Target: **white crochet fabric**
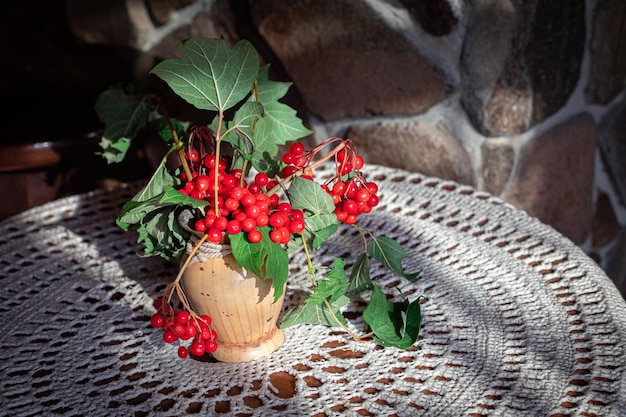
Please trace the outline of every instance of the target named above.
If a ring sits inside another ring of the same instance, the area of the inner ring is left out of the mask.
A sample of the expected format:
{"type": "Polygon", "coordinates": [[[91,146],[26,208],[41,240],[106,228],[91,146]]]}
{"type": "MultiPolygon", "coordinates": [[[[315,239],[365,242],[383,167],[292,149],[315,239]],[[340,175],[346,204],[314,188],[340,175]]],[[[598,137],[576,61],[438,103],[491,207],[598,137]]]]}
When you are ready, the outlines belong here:
{"type": "MultiPolygon", "coordinates": [[[[425,416],[626,416],[626,304],[611,281],[580,249],[550,228],[498,199],[466,186],[392,169],[377,167],[366,169],[367,177],[379,182],[381,205],[359,223],[377,234],[396,238],[411,255],[404,264],[408,271],[423,270],[422,277],[411,283],[380,268],[373,272],[376,281],[391,294],[395,285],[412,300],[423,294],[423,323],[419,342],[407,351],[355,342],[337,328],[304,325],[285,329],[286,343],[271,356],[249,363],[233,364],[177,358],[177,346],[163,343],[160,332],[149,326],[153,300],[176,275],[176,267],[158,258],[140,258],[135,234],[121,231],[113,222],[122,204],[134,195],[137,185],[62,199],[28,211],[0,223],[0,414],[10,416],[172,416],[189,415],[330,416],[338,415],[425,416]]],[[[315,254],[319,263],[330,262],[334,256],[352,256],[362,249],[362,240],[348,227],[344,227],[315,254]]],[[[304,257],[295,255],[285,308],[291,306],[306,283],[304,257]]],[[[358,299],[347,310],[354,331],[362,331],[358,299]]]]}

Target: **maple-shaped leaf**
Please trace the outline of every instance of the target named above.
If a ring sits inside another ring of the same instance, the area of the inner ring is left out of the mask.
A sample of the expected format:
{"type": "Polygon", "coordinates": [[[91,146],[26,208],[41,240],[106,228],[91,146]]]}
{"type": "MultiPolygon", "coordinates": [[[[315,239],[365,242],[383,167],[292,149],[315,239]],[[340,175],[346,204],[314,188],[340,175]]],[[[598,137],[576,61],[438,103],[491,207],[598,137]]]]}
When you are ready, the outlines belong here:
{"type": "Polygon", "coordinates": [[[299,324],[319,324],[333,327],[339,325],[338,321],[345,326],[347,322],[339,310],[349,303],[349,298],[345,296],[341,296],[331,304],[331,310],[324,304],[308,303],[302,300],[291,310],[287,312],[281,322],[280,328],[284,328],[299,324]]]}
{"type": "Polygon", "coordinates": [[[224,111],[234,106],[245,98],[251,91],[259,71],[259,58],[257,52],[249,41],[241,40],[232,49],[223,39],[212,39],[201,37],[196,37],[182,42],[177,46],[182,58],[164,60],[155,66],[151,72],[163,79],[176,94],[199,109],[214,111],[224,111]]]}
{"type": "Polygon", "coordinates": [[[404,258],[408,257],[408,255],[401,245],[393,239],[383,236],[381,237],[375,237],[368,243],[368,255],[377,260],[397,274],[404,277],[409,280],[412,280],[418,277],[421,273],[421,271],[413,273],[406,273],[403,268],[401,263],[404,258]]]}
{"type": "Polygon", "coordinates": [[[272,81],[268,79],[268,66],[263,66],[259,72],[257,83],[257,95],[250,98],[250,100],[257,101],[263,106],[263,117],[258,119],[254,130],[254,147],[255,151],[251,159],[252,166],[258,170],[267,173],[271,176],[277,174],[280,168],[280,164],[274,157],[278,151],[278,146],[290,141],[294,141],[314,133],[304,126],[301,119],[297,116],[296,111],[287,105],[277,101],[284,96],[292,83],[272,81]]]}
{"type": "Polygon", "coordinates": [[[333,303],[345,294],[347,287],[347,283],[345,271],[345,260],[338,258],[334,259],[333,267],[326,275],[325,279],[319,279],[312,293],[306,300],[307,303],[322,304],[327,301],[331,304],[333,303]]]}
{"type": "Polygon", "coordinates": [[[148,118],[154,107],[153,103],[147,96],[134,94],[121,88],[111,88],[101,93],[95,104],[95,110],[99,118],[105,125],[101,140],[99,144],[102,149],[101,155],[106,159],[109,164],[121,162],[124,158],[131,144],[132,139],[137,135],[138,131],[146,125],[148,118]]]}
{"type": "Polygon", "coordinates": [[[355,263],[352,268],[348,288],[348,292],[353,293],[360,293],[364,291],[373,289],[373,284],[370,275],[370,270],[371,262],[369,256],[365,253],[361,253],[357,258],[355,263]]]}
{"type": "Polygon", "coordinates": [[[413,345],[418,339],[421,323],[421,316],[419,299],[412,302],[405,300],[401,302],[390,302],[380,288],[375,285],[369,304],[363,312],[363,319],[373,331],[373,336],[376,342],[385,347],[396,347],[402,349],[406,349],[413,345]]]}
{"type": "Polygon", "coordinates": [[[229,235],[233,256],[242,267],[251,271],[261,279],[273,279],[272,286],[274,290],[274,301],[278,300],[283,293],[285,284],[288,279],[288,263],[289,261],[287,251],[280,245],[271,241],[269,237],[269,227],[258,228],[262,234],[262,238],[260,242],[256,243],[249,242],[244,236],[243,232],[236,234],[229,235]]]}
{"type": "Polygon", "coordinates": [[[335,206],[332,197],[325,191],[321,187],[319,183],[299,177],[295,177],[292,182],[289,188],[289,193],[291,205],[295,209],[305,210],[309,212],[311,217],[320,214],[330,214],[334,212],[335,206]]]}

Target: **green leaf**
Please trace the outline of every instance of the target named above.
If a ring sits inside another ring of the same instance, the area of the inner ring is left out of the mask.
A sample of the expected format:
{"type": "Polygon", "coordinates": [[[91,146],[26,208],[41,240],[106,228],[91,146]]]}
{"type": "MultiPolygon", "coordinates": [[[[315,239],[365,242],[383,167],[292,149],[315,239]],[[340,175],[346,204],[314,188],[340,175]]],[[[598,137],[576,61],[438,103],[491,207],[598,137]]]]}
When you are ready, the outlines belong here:
{"type": "Polygon", "coordinates": [[[257,81],[258,95],[258,101],[263,105],[265,112],[263,119],[268,125],[268,131],[277,137],[283,144],[282,140],[291,141],[296,140],[313,133],[312,131],[302,125],[302,120],[298,118],[294,109],[277,101],[285,95],[292,83],[271,81],[268,77],[268,66],[264,66],[259,72],[257,81]]]}
{"type": "Polygon", "coordinates": [[[291,310],[286,313],[279,327],[284,328],[299,324],[319,324],[333,327],[338,326],[337,319],[344,325],[348,323],[339,310],[349,303],[349,299],[344,295],[335,300],[331,305],[332,313],[325,304],[319,304],[309,303],[304,300],[302,300],[291,310]]]}
{"type": "MultiPolygon", "coordinates": [[[[257,86],[258,94],[258,102],[266,104],[277,101],[285,96],[292,84],[291,82],[282,82],[274,81],[269,79],[269,65],[265,65],[259,69],[257,86]]],[[[256,97],[251,97],[251,100],[256,100],[256,97]]]]}
{"type": "MultiPolygon", "coordinates": [[[[314,132],[304,127],[302,121],[297,115],[295,110],[279,101],[286,93],[291,85],[290,83],[272,81],[268,79],[268,66],[263,66],[259,72],[257,85],[258,95],[258,102],[262,104],[264,111],[263,117],[258,120],[254,132],[254,143],[255,151],[251,159],[252,166],[259,171],[265,172],[272,176],[278,173],[280,169],[280,164],[274,157],[278,151],[278,146],[304,137],[314,132]]],[[[251,96],[249,101],[255,101],[257,97],[251,96]]]]}
{"type": "Polygon", "coordinates": [[[163,79],[176,94],[199,109],[215,111],[224,111],[234,106],[246,97],[251,91],[259,71],[259,56],[250,42],[243,40],[237,43],[234,48],[230,48],[224,39],[212,39],[201,37],[196,37],[180,43],[178,47],[182,58],[164,60],[156,66],[151,72],[163,79]]]}
{"type": "Polygon", "coordinates": [[[184,251],[188,236],[186,232],[179,224],[177,220],[177,212],[174,206],[165,206],[158,210],[150,212],[148,216],[144,219],[142,226],[138,228],[139,236],[137,242],[144,245],[144,256],[159,255],[168,260],[180,257],[184,251]]]}
{"type": "Polygon", "coordinates": [[[124,230],[137,230],[139,235],[138,242],[144,245],[144,256],[159,255],[167,259],[176,258],[180,256],[184,250],[188,233],[179,225],[176,217],[177,209],[183,206],[195,208],[207,207],[208,202],[192,198],[179,192],[173,186],[179,181],[164,167],[168,157],[165,156],[146,185],[128,202],[123,206],[116,220],[117,225],[124,230]]]}
{"type": "Polygon", "coordinates": [[[295,177],[290,185],[289,190],[290,201],[294,209],[302,209],[305,213],[305,220],[307,227],[305,230],[305,238],[308,244],[315,250],[319,248],[336,230],[339,224],[334,213],[335,206],[332,197],[325,191],[316,182],[298,177],[295,177]]]}
{"type": "Polygon", "coordinates": [[[162,193],[145,200],[139,201],[130,201],[124,204],[117,218],[117,223],[122,229],[127,230],[139,225],[145,224],[145,217],[150,216],[152,212],[156,212],[160,211],[164,208],[171,207],[190,206],[188,207],[199,208],[208,205],[208,202],[192,198],[181,193],[169,185],[162,193]]]}
{"type": "MultiPolygon", "coordinates": [[[[125,230],[137,230],[139,235],[138,242],[144,245],[144,256],[159,255],[166,259],[177,258],[183,253],[188,235],[178,222],[177,217],[178,209],[183,206],[198,208],[207,205],[206,201],[196,200],[179,192],[171,186],[167,186],[162,193],[142,201],[128,201],[123,207],[116,220],[118,226],[125,230]]],[[[145,195],[150,195],[147,190],[145,195]]]]}
{"type": "MultiPolygon", "coordinates": [[[[336,231],[339,225],[336,215],[332,214],[322,214],[312,217],[308,217],[305,213],[305,221],[306,227],[304,231],[304,238],[308,246],[313,250],[317,250],[336,231]]],[[[288,251],[292,251],[300,249],[302,245],[302,241],[300,235],[293,235],[288,245],[288,251]]]]}
{"type": "Polygon", "coordinates": [[[145,201],[162,194],[168,186],[174,186],[179,182],[168,170],[166,166],[168,155],[165,155],[149,180],[146,184],[132,199],[132,201],[145,201]]]}
{"type": "Polygon", "coordinates": [[[255,152],[249,156],[250,163],[258,172],[265,172],[268,176],[273,177],[280,173],[281,167],[281,162],[276,157],[278,150],[277,143],[284,143],[288,140],[279,140],[271,133],[273,132],[267,130],[267,125],[262,117],[257,122],[254,132],[254,137],[253,137],[255,152]]]}
{"type": "Polygon", "coordinates": [[[406,273],[403,268],[401,262],[404,258],[408,257],[408,255],[399,243],[392,239],[384,236],[380,237],[374,237],[368,245],[368,254],[372,257],[377,260],[397,274],[404,277],[409,280],[413,280],[420,275],[421,271],[409,274],[406,273]]]}
{"type": "Polygon", "coordinates": [[[402,349],[406,349],[413,345],[418,339],[421,323],[421,313],[418,299],[410,303],[406,300],[399,303],[395,303],[388,301],[385,295],[379,287],[375,285],[369,304],[363,312],[363,319],[373,331],[375,341],[381,345],[387,347],[396,347],[402,349]]]}
{"type": "Polygon", "coordinates": [[[242,267],[251,271],[261,279],[273,279],[272,286],[274,289],[274,301],[278,300],[283,293],[285,284],[288,279],[288,253],[282,246],[271,241],[269,237],[269,227],[259,228],[263,236],[261,242],[255,243],[251,243],[244,237],[244,233],[229,235],[233,256],[242,267]]]}
{"type": "Polygon", "coordinates": [[[345,294],[347,287],[347,282],[344,268],[345,266],[344,259],[336,258],[335,257],[333,267],[326,275],[326,279],[319,279],[316,286],[314,287],[313,292],[306,300],[307,303],[319,304],[323,304],[325,300],[328,300],[331,304],[337,300],[345,294]]]}
{"type": "MultiPolygon", "coordinates": [[[[166,118],[156,113],[154,111],[150,121],[155,128],[158,134],[166,143],[170,145],[174,143],[174,138],[169,124],[168,123],[166,118]]],[[[182,138],[185,134],[190,125],[190,122],[183,122],[173,118],[170,119],[178,137],[178,138],[182,138]]]]}
{"type": "Polygon", "coordinates": [[[99,145],[103,152],[98,152],[95,154],[100,154],[107,162],[109,164],[122,162],[126,155],[131,144],[131,138],[121,137],[115,140],[111,140],[102,135],[99,145]]]}
{"type": "Polygon", "coordinates": [[[148,118],[154,107],[152,101],[146,96],[129,93],[120,88],[113,88],[105,91],[100,94],[95,104],[95,110],[99,118],[105,125],[100,144],[102,155],[109,163],[122,162],[130,146],[132,140],[140,129],[146,125],[148,118]]]}
{"type": "Polygon", "coordinates": [[[357,258],[355,263],[352,268],[348,288],[348,292],[353,293],[360,293],[364,291],[373,289],[374,285],[370,277],[370,269],[371,263],[369,258],[366,253],[362,253],[357,258]]]}
{"type": "Polygon", "coordinates": [[[233,254],[239,265],[251,271],[260,278],[264,279],[264,264],[268,255],[262,242],[265,238],[265,235],[260,243],[252,243],[248,242],[243,232],[238,234],[234,234],[229,236],[233,254]]]}
{"type": "Polygon", "coordinates": [[[257,127],[262,135],[273,139],[274,144],[283,144],[289,141],[297,140],[313,133],[313,132],[304,126],[301,119],[297,115],[295,109],[285,104],[278,102],[271,102],[267,103],[262,103],[265,110],[264,118],[260,119],[257,127]]]}
{"type": "MultiPolygon", "coordinates": [[[[331,236],[335,233],[339,225],[336,215],[333,213],[325,213],[323,212],[313,213],[305,209],[305,221],[306,227],[304,231],[304,237],[306,244],[314,250],[316,250],[331,236]]],[[[300,248],[302,244],[301,236],[294,236],[288,245],[288,250],[292,251],[300,248]]],[[[293,180],[297,183],[303,181],[314,184],[312,181],[302,179],[297,177],[293,180]]],[[[317,185],[311,188],[315,190],[319,189],[323,193],[328,194],[317,185]]],[[[323,205],[323,210],[329,209],[332,207],[323,205]]],[[[301,191],[306,192],[306,189],[301,191]]],[[[292,196],[292,202],[294,201],[292,196]]]]}
{"type": "Polygon", "coordinates": [[[232,121],[228,125],[228,131],[236,133],[224,135],[224,139],[245,155],[251,155],[255,150],[255,145],[253,141],[253,130],[256,120],[263,115],[263,106],[255,102],[246,102],[236,112],[232,121]]]}
{"type": "Polygon", "coordinates": [[[332,197],[316,182],[298,177],[295,177],[292,182],[289,188],[290,201],[293,208],[298,209],[305,210],[311,213],[313,218],[316,215],[324,213],[329,214],[334,213],[335,207],[332,197]]]}
{"type": "Polygon", "coordinates": [[[326,214],[322,213],[315,216],[305,217],[305,221],[307,226],[306,232],[311,235],[311,238],[306,241],[310,241],[310,245],[313,250],[317,250],[326,240],[334,234],[338,227],[339,223],[335,214],[326,214]]]}

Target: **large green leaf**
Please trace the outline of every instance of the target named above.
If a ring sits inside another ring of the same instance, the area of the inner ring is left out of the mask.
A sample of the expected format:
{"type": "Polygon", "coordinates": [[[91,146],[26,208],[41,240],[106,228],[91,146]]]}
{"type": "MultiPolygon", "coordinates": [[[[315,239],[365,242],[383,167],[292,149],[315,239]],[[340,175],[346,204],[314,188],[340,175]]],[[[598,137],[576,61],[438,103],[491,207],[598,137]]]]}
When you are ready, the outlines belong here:
{"type": "Polygon", "coordinates": [[[307,240],[313,250],[317,250],[325,241],[333,235],[339,226],[339,223],[337,217],[334,213],[323,213],[312,216],[305,217],[305,221],[307,226],[306,230],[307,234],[307,240]],[[312,235],[309,238],[308,234],[312,235]]]}
{"type": "MultiPolygon", "coordinates": [[[[206,201],[197,200],[183,194],[170,186],[166,186],[164,190],[159,194],[142,201],[129,201],[123,207],[116,220],[118,225],[124,230],[137,230],[139,234],[138,242],[144,245],[144,255],[159,255],[167,259],[180,256],[183,252],[188,234],[177,221],[177,215],[178,209],[184,206],[198,208],[208,205],[206,201]]],[[[148,196],[152,191],[146,191],[143,195],[148,196]]]]}
{"type": "Polygon", "coordinates": [[[99,118],[105,125],[100,144],[102,155],[109,163],[122,162],[130,146],[132,140],[140,129],[146,125],[148,118],[154,107],[153,103],[147,96],[132,94],[121,88],[113,88],[105,91],[100,94],[95,104],[95,110],[99,118]]]}
{"type": "Polygon", "coordinates": [[[250,243],[245,237],[243,232],[237,234],[229,235],[233,255],[239,265],[251,271],[261,279],[273,279],[272,286],[274,290],[274,302],[283,294],[285,284],[288,279],[288,254],[282,246],[271,241],[269,237],[269,228],[265,227],[260,229],[263,236],[261,242],[255,243],[250,243]]]}
{"type": "Polygon", "coordinates": [[[163,206],[159,209],[150,211],[143,221],[142,226],[138,228],[138,243],[143,244],[144,248],[143,256],[149,256],[158,255],[166,259],[180,258],[184,251],[188,236],[188,234],[178,222],[176,206],[171,205],[163,206]]]}
{"type": "Polygon", "coordinates": [[[374,237],[368,245],[368,254],[372,257],[380,262],[397,274],[404,277],[409,280],[413,280],[420,275],[421,271],[413,273],[406,273],[403,268],[401,263],[404,258],[408,257],[408,255],[401,245],[393,239],[383,236],[381,237],[374,237]]]}
{"type": "MultiPolygon", "coordinates": [[[[265,104],[277,101],[285,96],[292,84],[291,82],[284,82],[274,81],[269,79],[269,65],[261,67],[258,74],[257,91],[258,101],[265,104]]],[[[256,97],[251,97],[251,100],[256,100],[256,97]]]]}
{"type": "Polygon", "coordinates": [[[348,291],[352,293],[360,293],[364,291],[373,289],[373,284],[370,275],[370,270],[371,262],[369,256],[365,253],[361,253],[357,258],[355,263],[352,268],[348,287],[348,291]]]}
{"type": "MultiPolygon", "coordinates": [[[[174,143],[174,139],[170,125],[166,118],[155,112],[153,112],[149,122],[154,126],[156,131],[163,140],[170,145],[174,143]]],[[[179,139],[182,139],[190,125],[190,123],[177,120],[178,119],[171,118],[172,125],[179,139]]]]}
{"type": "Polygon", "coordinates": [[[301,119],[296,115],[296,111],[289,106],[278,101],[285,95],[292,83],[271,81],[268,77],[268,65],[260,69],[257,82],[258,94],[258,101],[263,105],[265,112],[262,119],[260,128],[264,129],[263,134],[268,134],[272,136],[272,141],[277,144],[283,144],[287,141],[291,141],[296,140],[313,133],[313,132],[304,126],[301,119]]]}
{"type": "MultiPolygon", "coordinates": [[[[294,109],[287,105],[280,102],[262,103],[265,111],[264,117],[259,120],[257,128],[261,137],[269,137],[267,148],[270,148],[269,143],[278,144],[283,144],[289,141],[294,141],[313,133],[302,124],[302,120],[298,118],[294,109]]],[[[272,152],[274,155],[276,152],[272,152]]]]}
{"type": "Polygon", "coordinates": [[[341,296],[331,304],[332,313],[325,304],[308,303],[303,299],[291,310],[286,313],[279,327],[284,328],[299,324],[319,324],[333,327],[338,325],[337,320],[345,325],[347,322],[339,310],[349,303],[349,298],[345,296],[341,296]]]}
{"type": "Polygon", "coordinates": [[[335,208],[332,197],[316,182],[298,177],[295,177],[292,182],[289,188],[290,201],[293,208],[298,209],[305,210],[311,213],[311,217],[320,214],[330,214],[334,212],[335,208]]]}
{"type": "Polygon", "coordinates": [[[254,102],[246,102],[236,111],[232,121],[228,125],[227,135],[223,138],[230,143],[248,159],[255,150],[255,145],[253,141],[253,130],[257,120],[263,113],[263,107],[260,103],[254,102]]]}
{"type": "Polygon", "coordinates": [[[258,170],[265,172],[272,176],[278,173],[280,166],[275,157],[278,151],[278,146],[314,133],[303,125],[302,120],[298,118],[295,110],[279,101],[286,93],[291,85],[291,83],[272,81],[268,79],[268,66],[264,66],[259,72],[257,86],[258,96],[251,96],[250,100],[256,100],[263,105],[264,112],[263,117],[257,121],[254,132],[254,145],[255,151],[251,159],[252,166],[258,170]]]}
{"type": "MultiPolygon", "coordinates": [[[[294,209],[302,209],[305,213],[305,218],[306,228],[304,232],[306,244],[314,250],[318,249],[336,230],[339,224],[336,215],[333,213],[335,208],[332,197],[319,186],[316,182],[295,176],[289,188],[290,201],[294,209]]],[[[299,236],[288,243],[288,247],[290,251],[298,248],[302,243],[299,236]]]]}
{"type": "Polygon", "coordinates": [[[318,280],[313,292],[306,300],[307,303],[320,304],[324,303],[325,300],[329,301],[331,304],[345,294],[347,287],[347,282],[344,268],[345,264],[344,260],[336,257],[334,260],[333,268],[326,274],[326,278],[318,280]]]}
{"type": "Polygon", "coordinates": [[[278,150],[277,144],[287,143],[287,139],[283,139],[275,137],[272,131],[268,130],[267,123],[264,118],[259,118],[255,127],[253,139],[255,152],[248,156],[251,164],[257,171],[266,173],[271,177],[277,176],[281,169],[281,162],[276,157],[278,150]]]}
{"type": "Polygon", "coordinates": [[[375,285],[369,304],[363,312],[363,319],[368,325],[374,333],[374,339],[383,346],[388,347],[392,346],[402,349],[407,349],[415,343],[419,335],[421,323],[421,316],[419,299],[409,303],[406,299],[403,302],[395,303],[388,301],[385,295],[379,287],[375,285]]]}
{"type": "Polygon", "coordinates": [[[212,39],[197,37],[179,43],[179,50],[182,58],[164,60],[155,67],[151,72],[163,79],[175,93],[191,104],[200,109],[215,111],[224,111],[234,106],[246,97],[251,91],[259,71],[259,56],[250,42],[243,40],[239,42],[231,49],[223,39],[212,39]]]}
{"type": "Polygon", "coordinates": [[[167,186],[174,186],[179,182],[169,171],[166,166],[168,155],[165,155],[149,180],[146,184],[132,199],[132,201],[145,201],[163,193],[167,186]]]}

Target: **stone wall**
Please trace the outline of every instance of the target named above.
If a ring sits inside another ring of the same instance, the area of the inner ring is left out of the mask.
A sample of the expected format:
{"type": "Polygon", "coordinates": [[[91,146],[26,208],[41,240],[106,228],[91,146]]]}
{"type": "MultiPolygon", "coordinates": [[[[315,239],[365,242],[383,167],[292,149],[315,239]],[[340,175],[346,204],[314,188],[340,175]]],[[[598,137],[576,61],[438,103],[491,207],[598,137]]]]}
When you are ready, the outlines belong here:
{"type": "Polygon", "coordinates": [[[620,287],[626,288],[626,164],[626,101],[623,96],[626,73],[626,3],[621,0],[296,0],[287,2],[279,0],[230,1],[222,0],[113,0],[104,9],[98,0],[67,0],[67,15],[75,36],[88,43],[128,45],[159,58],[175,57],[177,41],[197,35],[226,38],[231,44],[244,37],[252,42],[271,66],[274,78],[294,81],[294,90],[288,98],[313,130],[315,142],[332,135],[352,138],[366,161],[415,171],[471,185],[498,196],[555,228],[595,258],[620,287]]]}

